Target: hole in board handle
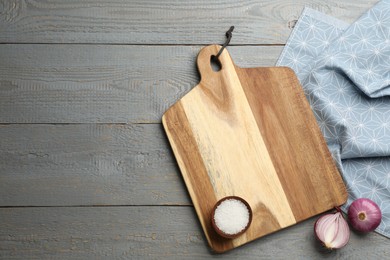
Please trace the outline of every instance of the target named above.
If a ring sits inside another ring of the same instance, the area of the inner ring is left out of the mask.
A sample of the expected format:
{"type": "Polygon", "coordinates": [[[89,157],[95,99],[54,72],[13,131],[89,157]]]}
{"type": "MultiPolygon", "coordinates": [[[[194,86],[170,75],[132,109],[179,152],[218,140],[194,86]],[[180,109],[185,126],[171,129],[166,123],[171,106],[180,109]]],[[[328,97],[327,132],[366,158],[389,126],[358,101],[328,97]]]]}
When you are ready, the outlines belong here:
{"type": "Polygon", "coordinates": [[[210,61],[211,67],[214,72],[218,72],[222,69],[222,65],[218,58],[214,55],[212,55],[210,59],[210,61]]]}

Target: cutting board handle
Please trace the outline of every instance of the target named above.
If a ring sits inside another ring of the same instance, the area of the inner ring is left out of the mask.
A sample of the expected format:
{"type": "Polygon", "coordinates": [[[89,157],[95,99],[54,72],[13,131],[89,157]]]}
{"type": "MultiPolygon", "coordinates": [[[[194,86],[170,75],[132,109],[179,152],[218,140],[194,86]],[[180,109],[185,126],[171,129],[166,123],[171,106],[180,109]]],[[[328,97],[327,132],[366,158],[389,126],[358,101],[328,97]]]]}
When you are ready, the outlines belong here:
{"type": "MultiPolygon", "coordinates": [[[[202,79],[206,78],[209,76],[215,76],[215,73],[217,73],[220,71],[214,71],[211,66],[211,60],[212,56],[216,56],[222,47],[218,45],[210,45],[201,49],[201,50],[198,55],[197,60],[198,69],[201,75],[202,79]]],[[[225,53],[226,55],[227,51],[223,51],[219,57],[220,64],[222,65],[221,69],[223,69],[222,59],[225,53]]]]}
{"type": "Polygon", "coordinates": [[[203,48],[199,53],[197,59],[197,64],[201,79],[199,84],[200,88],[204,91],[221,97],[223,96],[226,99],[229,95],[230,84],[231,78],[235,72],[236,67],[233,62],[227,50],[223,50],[218,59],[222,68],[218,71],[214,71],[211,65],[211,57],[217,55],[222,46],[218,45],[210,45],[203,48]],[[224,92],[222,96],[221,95],[220,91],[224,92]]]}

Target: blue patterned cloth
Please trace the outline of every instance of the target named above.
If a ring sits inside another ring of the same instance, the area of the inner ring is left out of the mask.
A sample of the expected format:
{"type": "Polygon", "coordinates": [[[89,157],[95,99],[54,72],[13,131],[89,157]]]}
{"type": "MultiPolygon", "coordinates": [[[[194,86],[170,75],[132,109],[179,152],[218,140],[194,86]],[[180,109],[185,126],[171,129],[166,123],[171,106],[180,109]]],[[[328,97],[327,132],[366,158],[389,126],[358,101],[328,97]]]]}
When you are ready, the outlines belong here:
{"type": "Polygon", "coordinates": [[[276,65],[291,67],[296,73],[303,87],[321,130],[342,174],[348,190],[349,195],[348,202],[342,209],[347,209],[351,202],[357,198],[366,197],[376,202],[382,210],[383,217],[380,225],[376,231],[390,238],[390,0],[382,0],[351,25],[311,9],[305,8],[294,29],[276,65]]]}

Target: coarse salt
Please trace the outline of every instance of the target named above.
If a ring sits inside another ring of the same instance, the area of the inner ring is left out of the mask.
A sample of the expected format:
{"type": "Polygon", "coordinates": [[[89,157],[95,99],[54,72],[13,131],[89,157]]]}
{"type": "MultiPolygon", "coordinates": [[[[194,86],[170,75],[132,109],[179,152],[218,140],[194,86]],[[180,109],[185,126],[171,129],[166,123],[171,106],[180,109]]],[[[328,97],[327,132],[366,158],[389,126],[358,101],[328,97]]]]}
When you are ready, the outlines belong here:
{"type": "Polygon", "coordinates": [[[235,199],[228,199],[221,202],[221,204],[217,206],[215,210],[214,217],[214,221],[217,227],[224,233],[229,235],[233,235],[238,233],[245,229],[248,224],[250,218],[249,211],[247,207],[244,203],[239,200],[235,199]]]}

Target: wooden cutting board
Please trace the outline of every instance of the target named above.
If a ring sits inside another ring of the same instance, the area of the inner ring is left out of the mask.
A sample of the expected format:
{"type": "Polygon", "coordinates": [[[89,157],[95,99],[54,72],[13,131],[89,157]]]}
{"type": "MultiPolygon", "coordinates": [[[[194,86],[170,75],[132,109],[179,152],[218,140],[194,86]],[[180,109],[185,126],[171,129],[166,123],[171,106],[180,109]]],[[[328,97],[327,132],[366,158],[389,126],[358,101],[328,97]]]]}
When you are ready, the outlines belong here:
{"type": "Polygon", "coordinates": [[[316,215],[344,203],[347,198],[347,192],[341,177],[335,165],[301,87],[293,71],[286,67],[244,68],[236,67],[226,49],[219,57],[222,67],[218,72],[213,71],[210,64],[211,56],[218,53],[220,46],[212,45],[202,49],[198,56],[197,63],[201,78],[201,82],[180,100],[167,110],[162,119],[163,124],[193,203],[209,244],[216,252],[223,252],[316,215]],[[253,211],[253,220],[248,230],[236,239],[226,239],[217,235],[211,224],[211,211],[216,202],[223,197],[232,195],[240,196],[249,203],[253,211]]]}

